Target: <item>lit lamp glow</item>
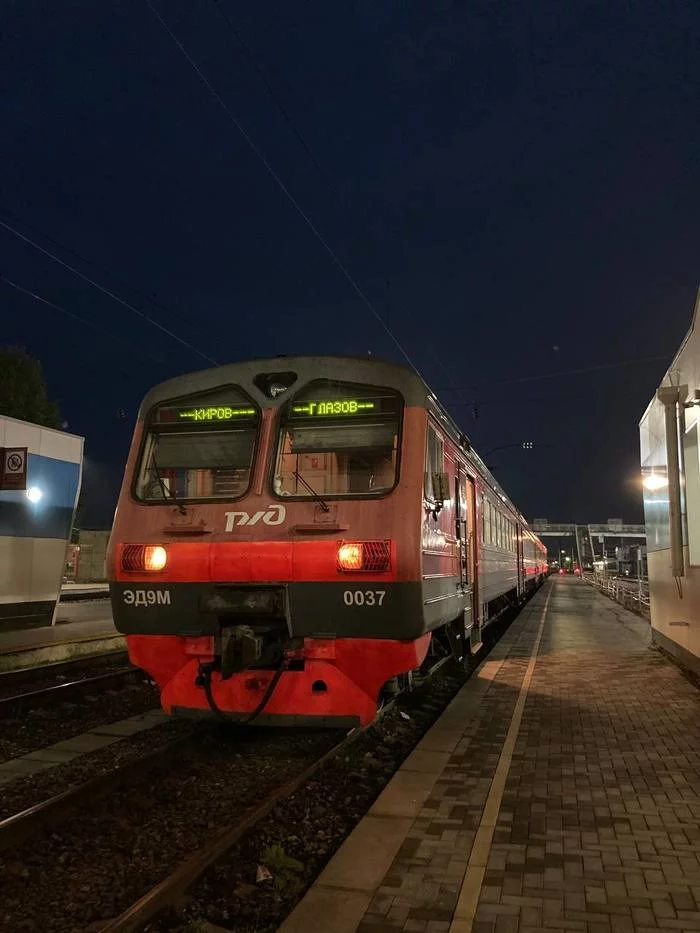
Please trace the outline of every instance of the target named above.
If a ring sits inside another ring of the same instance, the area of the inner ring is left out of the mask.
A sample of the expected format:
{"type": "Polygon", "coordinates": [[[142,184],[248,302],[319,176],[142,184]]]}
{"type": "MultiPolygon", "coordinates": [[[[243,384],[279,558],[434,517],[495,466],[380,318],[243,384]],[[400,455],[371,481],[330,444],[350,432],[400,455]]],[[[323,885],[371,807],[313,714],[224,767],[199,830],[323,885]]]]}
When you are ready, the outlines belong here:
{"type": "Polygon", "coordinates": [[[34,503],[38,503],[42,497],[43,493],[41,489],[35,486],[31,486],[26,491],[26,495],[30,502],[34,503]]]}
{"type": "Polygon", "coordinates": [[[657,474],[652,473],[644,477],[642,483],[645,488],[650,491],[658,491],[667,487],[668,485],[668,481],[667,477],[657,474]]]}

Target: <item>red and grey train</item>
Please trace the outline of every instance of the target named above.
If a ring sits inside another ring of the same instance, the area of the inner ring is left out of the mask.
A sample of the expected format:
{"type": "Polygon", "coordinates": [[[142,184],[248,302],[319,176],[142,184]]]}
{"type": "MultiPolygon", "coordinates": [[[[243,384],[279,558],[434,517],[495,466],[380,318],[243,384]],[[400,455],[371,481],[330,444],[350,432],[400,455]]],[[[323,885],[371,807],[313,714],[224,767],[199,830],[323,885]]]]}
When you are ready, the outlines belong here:
{"type": "Polygon", "coordinates": [[[164,710],[174,716],[216,714],[236,721],[286,725],[357,725],[373,720],[384,691],[409,678],[433,652],[450,652],[462,660],[476,648],[504,608],[525,599],[547,574],[546,550],[423,380],[411,369],[366,358],[289,357],[227,365],[175,378],[152,389],[141,404],[107,554],[115,627],[127,636],[130,659],[157,681],[164,710]]]}

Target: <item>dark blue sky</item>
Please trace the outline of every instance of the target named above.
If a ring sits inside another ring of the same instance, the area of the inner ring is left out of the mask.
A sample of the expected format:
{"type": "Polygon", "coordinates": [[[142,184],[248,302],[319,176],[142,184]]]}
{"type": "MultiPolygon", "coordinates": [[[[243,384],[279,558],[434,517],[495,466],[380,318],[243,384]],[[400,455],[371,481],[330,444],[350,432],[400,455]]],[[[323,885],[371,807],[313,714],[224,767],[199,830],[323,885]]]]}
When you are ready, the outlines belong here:
{"type": "MultiPolygon", "coordinates": [[[[700,8],[696,2],[579,3],[575,2],[319,2],[220,3],[311,151],[310,159],[214,1],[152,0],[170,27],[376,307],[429,383],[442,394],[480,451],[528,438],[551,448],[494,453],[493,470],[526,514],[564,520],[640,519],[637,423],[666,366],[661,360],[548,379],[517,379],[672,354],[688,327],[700,268],[700,157],[698,50],[700,8]]],[[[398,352],[143,1],[5,2],[0,4],[1,137],[0,218],[219,362],[284,353],[366,353],[398,359],[398,352]]],[[[1,228],[1,275],[93,323],[93,328],[0,284],[0,342],[21,344],[41,359],[70,429],[87,437],[88,520],[108,523],[138,402],[152,383],[207,365],[204,359],[1,228]]]]}

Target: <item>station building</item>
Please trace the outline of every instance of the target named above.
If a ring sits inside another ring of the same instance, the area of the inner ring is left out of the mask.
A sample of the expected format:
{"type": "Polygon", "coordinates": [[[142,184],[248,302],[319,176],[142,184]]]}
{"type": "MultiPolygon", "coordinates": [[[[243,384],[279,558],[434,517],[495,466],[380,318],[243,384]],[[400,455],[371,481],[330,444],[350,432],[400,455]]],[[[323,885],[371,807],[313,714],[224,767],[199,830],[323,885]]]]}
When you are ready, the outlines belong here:
{"type": "Polygon", "coordinates": [[[0,629],[12,629],[52,623],[60,591],[68,546],[81,483],[84,438],[0,415],[0,629]]]}

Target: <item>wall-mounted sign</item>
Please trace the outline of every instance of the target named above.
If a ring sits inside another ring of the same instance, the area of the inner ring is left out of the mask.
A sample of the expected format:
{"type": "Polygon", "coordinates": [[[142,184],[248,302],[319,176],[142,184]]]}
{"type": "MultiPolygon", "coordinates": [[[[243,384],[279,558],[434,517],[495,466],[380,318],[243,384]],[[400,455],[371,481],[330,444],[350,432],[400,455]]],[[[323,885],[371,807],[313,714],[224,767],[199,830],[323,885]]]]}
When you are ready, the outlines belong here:
{"type": "Polygon", "coordinates": [[[9,447],[0,449],[0,490],[25,490],[27,477],[27,447],[9,447]]]}

